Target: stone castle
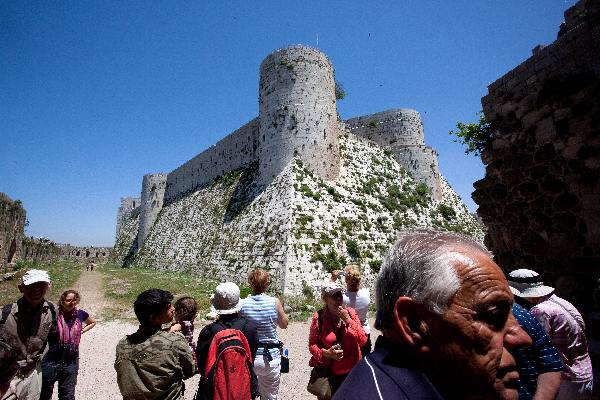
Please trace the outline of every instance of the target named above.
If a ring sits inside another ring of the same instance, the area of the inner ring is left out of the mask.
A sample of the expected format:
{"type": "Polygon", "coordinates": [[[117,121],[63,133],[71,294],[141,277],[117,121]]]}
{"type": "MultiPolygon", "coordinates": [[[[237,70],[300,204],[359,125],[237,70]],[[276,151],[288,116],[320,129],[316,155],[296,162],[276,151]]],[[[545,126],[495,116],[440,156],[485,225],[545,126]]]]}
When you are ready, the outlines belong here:
{"type": "MultiPolygon", "coordinates": [[[[321,245],[315,235],[330,230],[337,233],[334,221],[354,220],[360,215],[369,227],[371,218],[399,219],[393,201],[403,201],[412,207],[418,201],[408,195],[418,187],[433,213],[442,205],[451,210],[447,215],[458,219],[438,223],[478,225],[440,174],[435,150],[425,145],[423,125],[419,113],[411,109],[395,109],[341,121],[336,106],[336,84],[331,61],[317,49],[302,46],[295,46],[274,51],[260,65],[259,100],[259,115],[217,143],[169,173],[148,174],[143,177],[141,198],[122,198],[117,217],[117,257],[152,267],[189,270],[229,279],[244,280],[241,270],[260,265],[269,267],[275,275],[276,289],[282,292],[298,293],[301,285],[306,288],[322,275],[322,269],[308,273],[303,263],[330,266],[329,260],[315,261],[325,248],[337,252],[349,240],[364,242],[373,257],[353,257],[374,265],[392,239],[361,234],[357,226],[321,245]],[[363,200],[353,197],[357,189],[364,189],[366,184],[370,189],[362,197],[381,200],[393,185],[401,187],[387,207],[360,205],[363,200]],[[228,236],[231,247],[246,242],[238,251],[221,247],[222,235],[228,236]],[[206,216],[205,212],[215,206],[215,199],[224,209],[214,211],[218,217],[206,216]],[[176,240],[162,232],[173,229],[173,224],[177,226],[176,240]],[[300,249],[297,260],[290,260],[290,248],[300,249]],[[379,177],[364,169],[372,163],[371,172],[382,166],[379,177]],[[204,230],[191,227],[198,220],[204,220],[204,230]],[[302,279],[290,279],[294,268],[302,279]],[[221,191],[213,200],[208,199],[220,186],[221,191]],[[315,223],[322,208],[324,221],[315,223]],[[317,204],[303,204],[302,199],[312,201],[317,204]],[[254,239],[249,249],[248,236],[254,239]],[[264,239],[265,230],[272,238],[264,239]],[[310,260],[301,260],[312,253],[310,260]],[[331,196],[333,202],[325,207],[331,196]],[[262,207],[251,211],[259,203],[262,207]]],[[[403,218],[408,221],[404,226],[430,226],[434,218],[428,210],[424,218],[404,204],[403,218]]]]}

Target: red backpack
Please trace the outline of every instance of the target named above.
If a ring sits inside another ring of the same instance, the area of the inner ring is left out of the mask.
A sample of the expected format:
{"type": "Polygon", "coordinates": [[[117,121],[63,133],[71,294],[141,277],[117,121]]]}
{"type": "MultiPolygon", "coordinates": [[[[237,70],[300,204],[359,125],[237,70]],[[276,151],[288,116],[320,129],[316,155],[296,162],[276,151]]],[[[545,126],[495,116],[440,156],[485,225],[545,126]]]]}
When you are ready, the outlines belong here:
{"type": "Polygon", "coordinates": [[[253,362],[249,345],[245,336],[239,329],[225,329],[218,332],[212,340],[209,349],[205,369],[196,399],[201,400],[248,400],[253,399],[259,395],[257,378],[253,370],[253,362]]]}

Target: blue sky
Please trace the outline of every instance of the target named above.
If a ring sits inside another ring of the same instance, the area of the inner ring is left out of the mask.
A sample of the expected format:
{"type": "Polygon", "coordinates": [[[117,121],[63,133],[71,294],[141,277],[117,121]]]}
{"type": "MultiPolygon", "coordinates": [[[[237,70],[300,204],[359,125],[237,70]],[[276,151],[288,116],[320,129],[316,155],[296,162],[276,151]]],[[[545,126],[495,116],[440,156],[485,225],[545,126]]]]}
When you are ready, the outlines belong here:
{"type": "Polygon", "coordinates": [[[473,211],[476,207],[470,197],[473,182],[483,177],[484,169],[479,158],[465,155],[463,148],[448,135],[458,121],[476,120],[475,113],[481,109],[480,98],[486,94],[488,85],[529,57],[534,46],[554,41],[565,10],[576,2],[572,0],[439,1],[202,1],[192,2],[92,1],[62,2],[7,0],[0,2],[0,191],[24,202],[29,222],[28,235],[46,236],[58,242],[82,245],[113,246],[116,214],[121,196],[139,196],[144,173],[170,171],[258,115],[258,70],[260,62],[272,51],[295,43],[319,47],[333,62],[337,77],[349,94],[337,107],[343,119],[399,107],[413,108],[422,113],[427,144],[438,150],[441,171],[473,211]]]}

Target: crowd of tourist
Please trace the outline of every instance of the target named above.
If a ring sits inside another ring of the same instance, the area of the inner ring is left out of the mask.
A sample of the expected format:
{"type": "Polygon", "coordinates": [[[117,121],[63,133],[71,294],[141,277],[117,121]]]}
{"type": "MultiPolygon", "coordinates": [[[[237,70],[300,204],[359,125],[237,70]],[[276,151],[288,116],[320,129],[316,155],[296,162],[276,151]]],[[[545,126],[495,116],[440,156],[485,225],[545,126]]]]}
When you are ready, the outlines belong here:
{"type": "MultiPolygon", "coordinates": [[[[593,378],[583,318],[572,304],[556,295],[533,270],[514,268],[507,278],[484,247],[465,235],[427,230],[402,233],[387,256],[374,284],[376,304],[375,327],[381,332],[372,351],[368,313],[371,296],[368,288],[362,285],[359,265],[349,265],[342,271],[336,271],[320,287],[322,308],[313,314],[308,335],[311,375],[306,377],[307,390],[320,400],[383,399],[592,399],[593,378]]],[[[117,374],[117,384],[124,399],[181,399],[185,390],[194,390],[196,399],[278,399],[281,372],[287,371],[289,361],[277,334],[277,328],[286,329],[289,321],[279,298],[267,294],[270,275],[260,268],[250,271],[247,279],[253,293],[241,300],[239,286],[232,282],[219,283],[210,299],[215,321],[203,327],[194,343],[194,323],[199,309],[196,300],[187,296],[174,300],[172,293],[155,287],[139,294],[132,307],[139,322],[137,331],[122,338],[117,346],[114,367],[117,374]],[[196,374],[201,374],[198,388],[186,388],[184,381],[196,374]]],[[[79,346],[82,335],[96,325],[95,318],[77,307],[82,296],[70,289],[61,294],[57,307],[45,298],[51,281],[46,271],[32,270],[25,272],[18,286],[22,296],[14,303],[3,306],[0,327],[0,399],[50,399],[57,382],[59,399],[74,399],[79,361],[79,346]]]]}

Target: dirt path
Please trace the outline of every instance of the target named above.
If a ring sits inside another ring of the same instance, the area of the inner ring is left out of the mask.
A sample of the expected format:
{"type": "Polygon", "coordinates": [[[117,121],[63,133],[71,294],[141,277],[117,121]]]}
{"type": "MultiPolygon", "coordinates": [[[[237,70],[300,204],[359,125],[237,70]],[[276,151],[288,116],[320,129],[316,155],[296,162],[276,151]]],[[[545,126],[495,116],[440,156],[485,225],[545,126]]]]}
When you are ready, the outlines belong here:
{"type": "Polygon", "coordinates": [[[74,286],[74,289],[80,293],[82,297],[79,308],[87,311],[90,315],[97,316],[101,315],[102,311],[108,302],[104,297],[103,292],[103,276],[99,269],[103,266],[99,266],[93,271],[83,271],[74,286]]]}
{"type": "MultiPolygon", "coordinates": [[[[80,366],[76,391],[76,399],[81,400],[104,400],[121,398],[116,380],[116,373],[113,366],[115,358],[115,349],[118,342],[122,337],[135,331],[138,327],[130,322],[118,321],[103,321],[99,318],[95,328],[82,336],[80,347],[80,366]]],[[[308,344],[309,321],[290,323],[287,330],[278,330],[279,337],[289,349],[290,361],[290,373],[282,375],[279,394],[279,400],[315,400],[306,390],[306,385],[310,374],[308,344]]],[[[83,271],[80,278],[75,285],[75,289],[81,292],[82,298],[80,308],[88,312],[93,316],[101,315],[102,309],[110,305],[110,301],[104,298],[102,283],[103,277],[101,266],[99,271],[83,271]]],[[[198,385],[198,374],[186,382],[185,400],[192,400],[198,385]]],[[[197,322],[195,329],[196,336],[207,321],[197,322]]],[[[58,399],[55,387],[54,400],[58,399]]]]}

